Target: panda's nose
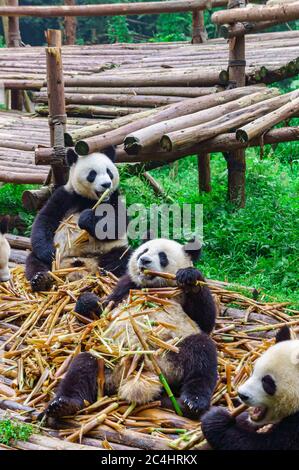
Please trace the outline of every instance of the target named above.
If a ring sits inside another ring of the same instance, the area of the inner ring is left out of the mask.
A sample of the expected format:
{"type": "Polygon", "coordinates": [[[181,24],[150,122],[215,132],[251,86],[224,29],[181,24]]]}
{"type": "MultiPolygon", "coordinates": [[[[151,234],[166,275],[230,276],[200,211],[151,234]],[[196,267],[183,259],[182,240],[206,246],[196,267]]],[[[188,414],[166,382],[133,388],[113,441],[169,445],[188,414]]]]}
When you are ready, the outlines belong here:
{"type": "Polygon", "coordinates": [[[111,182],[105,182],[107,183],[102,183],[102,187],[106,189],[110,188],[111,186],[111,182]]]}
{"type": "Polygon", "coordinates": [[[143,266],[147,266],[151,263],[151,259],[149,257],[143,256],[140,259],[141,265],[143,266]]]}

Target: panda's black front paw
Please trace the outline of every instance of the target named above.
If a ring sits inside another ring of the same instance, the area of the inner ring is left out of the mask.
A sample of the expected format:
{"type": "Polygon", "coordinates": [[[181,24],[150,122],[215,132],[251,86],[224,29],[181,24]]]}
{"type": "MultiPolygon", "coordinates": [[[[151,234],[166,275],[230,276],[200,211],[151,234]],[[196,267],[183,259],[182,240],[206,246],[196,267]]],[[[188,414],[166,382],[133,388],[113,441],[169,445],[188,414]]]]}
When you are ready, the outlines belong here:
{"type": "Polygon", "coordinates": [[[86,292],[81,295],[78,299],[74,310],[77,313],[88,318],[92,318],[94,313],[97,317],[101,315],[103,311],[100,304],[100,300],[98,296],[95,294],[91,292],[86,292]]]}
{"type": "Polygon", "coordinates": [[[206,397],[192,394],[183,393],[178,400],[184,416],[193,419],[199,419],[202,414],[207,411],[210,405],[210,401],[206,397]]]}
{"type": "MultiPolygon", "coordinates": [[[[184,289],[189,289],[195,287],[197,283],[197,281],[204,281],[204,279],[200,271],[193,267],[188,267],[190,268],[179,269],[176,274],[176,281],[178,286],[184,289]]],[[[200,288],[200,286],[197,286],[198,287],[200,288]]]]}
{"type": "Polygon", "coordinates": [[[84,407],[84,403],[82,399],[78,398],[71,398],[64,396],[57,396],[51,401],[43,414],[47,419],[48,417],[55,418],[59,418],[65,416],[72,416],[84,407]]]}
{"type": "Polygon", "coordinates": [[[78,222],[78,225],[80,229],[85,230],[93,236],[94,223],[94,219],[95,215],[93,210],[91,209],[85,209],[80,215],[78,222]]]}
{"type": "Polygon", "coordinates": [[[47,272],[38,272],[38,273],[34,275],[34,277],[30,280],[31,288],[33,292],[46,291],[50,290],[54,283],[53,277],[47,272]]]}
{"type": "Polygon", "coordinates": [[[221,407],[212,407],[202,418],[202,423],[201,421],[203,433],[208,435],[211,432],[215,433],[216,432],[224,432],[228,428],[232,427],[236,424],[236,420],[225,408],[221,407]]]}

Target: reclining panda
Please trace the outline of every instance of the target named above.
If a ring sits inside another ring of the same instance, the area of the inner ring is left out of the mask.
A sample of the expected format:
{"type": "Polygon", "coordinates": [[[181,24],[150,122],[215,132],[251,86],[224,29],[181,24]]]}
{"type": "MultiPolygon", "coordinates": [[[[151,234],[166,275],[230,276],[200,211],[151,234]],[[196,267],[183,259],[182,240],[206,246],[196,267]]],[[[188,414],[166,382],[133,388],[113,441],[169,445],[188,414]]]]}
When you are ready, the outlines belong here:
{"type": "MultiPolygon", "coordinates": [[[[197,286],[195,282],[204,280],[202,274],[193,266],[193,262],[198,258],[200,250],[190,250],[190,245],[183,246],[177,242],[165,239],[155,239],[146,242],[134,251],[129,261],[127,274],[120,279],[113,293],[107,298],[107,302],[112,301],[117,305],[129,294],[130,289],[139,289],[145,287],[159,287],[174,285],[174,281],[169,281],[160,277],[150,277],[144,273],[145,269],[167,272],[176,275],[176,284],[182,288],[182,293],[171,306],[158,308],[153,317],[155,322],[172,323],[176,327],[175,331],[166,329],[164,341],[179,336],[180,340],[178,344],[179,352],[168,351],[157,359],[160,367],[171,387],[177,390],[178,399],[185,416],[198,418],[202,412],[208,409],[217,379],[217,358],[215,344],[209,336],[215,324],[216,308],[211,292],[206,285],[197,286]]],[[[83,407],[86,402],[93,403],[97,398],[98,361],[91,353],[83,352],[74,359],[65,377],[60,384],[54,398],[46,410],[46,416],[54,418],[73,414],[83,407]]],[[[133,376],[131,380],[122,381],[126,367],[121,360],[114,369],[105,371],[105,393],[110,395],[117,393],[120,399],[141,404],[157,399],[162,399],[162,405],[169,407],[169,400],[162,395],[162,388],[151,366],[151,362],[145,359],[142,373],[150,380],[146,381],[133,376]]],[[[119,316],[116,308],[117,322],[108,327],[111,338],[129,349],[139,344],[136,335],[130,326],[127,309],[121,311],[119,316]]],[[[79,313],[87,315],[98,310],[98,299],[95,294],[87,293],[80,297],[75,308],[79,313]]]]}
{"type": "Polygon", "coordinates": [[[244,412],[235,419],[225,408],[219,407],[213,408],[205,414],[202,420],[202,430],[205,437],[214,450],[299,450],[299,339],[292,340],[289,328],[285,326],[278,331],[276,338],[276,344],[272,346],[257,360],[251,377],[239,387],[238,392],[240,400],[250,407],[249,412],[244,412]],[[257,432],[267,424],[272,426],[263,432],[257,432]]]}
{"type": "Polygon", "coordinates": [[[125,271],[130,252],[126,233],[127,225],[126,211],[123,205],[119,204],[119,173],[114,163],[115,157],[115,149],[111,147],[100,153],[94,153],[84,157],[79,157],[73,149],[68,149],[66,159],[70,169],[69,178],[67,184],[55,190],[51,197],[39,213],[33,225],[31,234],[32,252],[26,259],[26,277],[30,281],[33,292],[51,289],[53,279],[48,272],[51,268],[55,254],[59,249],[60,268],[79,267],[85,267],[86,271],[80,270],[81,278],[88,273],[95,274],[99,267],[112,272],[117,276],[121,276],[125,271]],[[91,209],[99,198],[109,188],[109,193],[104,203],[113,209],[113,215],[109,220],[105,213],[99,216],[91,209]],[[87,243],[74,245],[74,241],[78,236],[79,228],[88,231],[89,239],[87,243]],[[97,236],[97,223],[104,219],[108,221],[108,227],[104,227],[99,240],[97,236]],[[66,221],[71,218],[76,229],[69,231],[66,221]],[[119,219],[124,223],[118,224],[119,219]]]}

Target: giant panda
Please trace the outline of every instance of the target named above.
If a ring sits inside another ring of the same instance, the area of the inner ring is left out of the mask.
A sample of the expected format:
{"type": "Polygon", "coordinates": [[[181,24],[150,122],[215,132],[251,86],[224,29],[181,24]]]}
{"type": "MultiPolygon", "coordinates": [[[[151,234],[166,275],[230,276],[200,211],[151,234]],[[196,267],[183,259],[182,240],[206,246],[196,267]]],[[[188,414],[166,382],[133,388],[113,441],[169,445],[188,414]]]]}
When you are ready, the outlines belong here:
{"type": "MultiPolygon", "coordinates": [[[[126,233],[127,223],[125,207],[119,203],[119,173],[114,163],[115,157],[115,149],[111,147],[100,153],[94,153],[80,158],[72,148],[67,150],[66,159],[70,168],[68,181],[65,185],[56,189],[46,204],[39,213],[33,225],[31,234],[32,252],[26,259],[26,277],[30,282],[33,291],[49,290],[54,280],[48,272],[51,268],[54,257],[59,258],[59,268],[80,267],[85,267],[86,271],[80,269],[80,278],[89,273],[95,274],[99,266],[114,273],[118,277],[124,273],[130,252],[126,233]],[[101,216],[97,216],[91,209],[99,198],[109,188],[109,193],[103,204],[111,210],[113,214],[99,240],[97,236],[97,223],[108,215],[104,212],[101,216]],[[78,245],[73,242],[78,236],[80,229],[85,229],[89,235],[88,242],[78,245]],[[69,228],[68,221],[72,223],[73,228],[69,228]],[[125,223],[118,224],[119,220],[125,223]]],[[[74,280],[78,275],[78,271],[68,280],[74,280]]]]}
{"type": "Polygon", "coordinates": [[[10,272],[8,264],[10,255],[10,246],[6,238],[5,237],[5,233],[7,232],[8,228],[9,217],[8,216],[4,217],[3,217],[0,223],[0,282],[5,282],[9,280],[10,278],[10,272]]]}
{"type": "Polygon", "coordinates": [[[232,417],[224,407],[213,408],[202,418],[202,430],[205,437],[213,449],[222,450],[299,450],[299,340],[291,339],[289,327],[285,326],[276,334],[276,343],[267,350],[256,362],[252,376],[238,389],[239,399],[251,408],[237,418],[232,417]],[[259,429],[267,425],[273,425],[269,428],[258,433],[259,429]]]}
{"type": "MultiPolygon", "coordinates": [[[[108,328],[113,344],[122,344],[122,348],[127,347],[131,349],[139,345],[137,337],[128,318],[127,307],[124,311],[121,301],[128,296],[130,289],[153,287],[161,287],[175,284],[159,277],[150,277],[144,273],[145,268],[157,271],[176,274],[176,282],[183,290],[179,298],[175,298],[171,306],[159,308],[153,315],[152,319],[156,322],[174,325],[174,330],[164,328],[162,340],[166,341],[179,335],[178,352],[168,351],[157,358],[160,367],[170,385],[177,390],[178,399],[184,415],[194,418],[209,408],[212,395],[217,379],[217,357],[215,344],[209,336],[215,324],[216,308],[211,292],[206,285],[196,287],[196,281],[204,279],[200,271],[193,267],[193,262],[198,256],[200,250],[191,250],[188,244],[184,246],[168,239],[154,239],[146,242],[134,251],[129,261],[127,274],[121,278],[112,294],[107,298],[107,302],[113,301],[117,307],[112,312],[112,318],[118,318],[108,328]]],[[[65,377],[60,384],[55,397],[46,410],[46,416],[54,418],[72,414],[82,408],[85,402],[93,403],[97,397],[97,385],[98,363],[96,358],[87,352],[83,352],[74,359],[65,377]]],[[[105,393],[110,395],[117,393],[120,399],[141,404],[157,399],[162,399],[162,405],[169,407],[169,401],[162,393],[162,387],[149,361],[145,358],[141,376],[132,375],[123,382],[122,379],[127,372],[125,361],[120,361],[113,371],[105,370],[105,393]]],[[[91,310],[96,310],[97,300],[86,293],[78,301],[77,310],[85,315],[91,310]]]]}

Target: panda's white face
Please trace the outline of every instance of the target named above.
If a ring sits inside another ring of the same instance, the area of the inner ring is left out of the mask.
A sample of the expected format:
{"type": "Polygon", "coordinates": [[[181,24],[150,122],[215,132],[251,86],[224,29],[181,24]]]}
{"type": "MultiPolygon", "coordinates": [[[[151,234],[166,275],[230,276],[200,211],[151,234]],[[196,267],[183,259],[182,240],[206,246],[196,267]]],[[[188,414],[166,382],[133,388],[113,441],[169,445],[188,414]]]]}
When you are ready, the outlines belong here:
{"type": "Polygon", "coordinates": [[[89,199],[96,200],[108,189],[110,190],[110,194],[116,190],[119,184],[119,174],[117,169],[113,162],[104,154],[100,153],[93,153],[86,156],[79,157],[74,165],[72,165],[70,169],[69,179],[65,189],[69,190],[73,190],[78,194],[89,199]]]}
{"type": "Polygon", "coordinates": [[[193,266],[191,258],[186,252],[183,245],[171,240],[161,238],[148,241],[135,250],[130,259],[128,267],[128,271],[131,278],[137,285],[157,287],[160,287],[174,284],[174,282],[158,277],[150,277],[143,272],[147,269],[153,271],[166,272],[174,275],[180,269],[193,266]]]}
{"type": "Polygon", "coordinates": [[[259,425],[279,422],[284,418],[299,411],[299,340],[289,340],[280,342],[270,347],[256,362],[252,376],[238,389],[239,396],[243,402],[253,408],[250,414],[251,421],[259,425]]]}

